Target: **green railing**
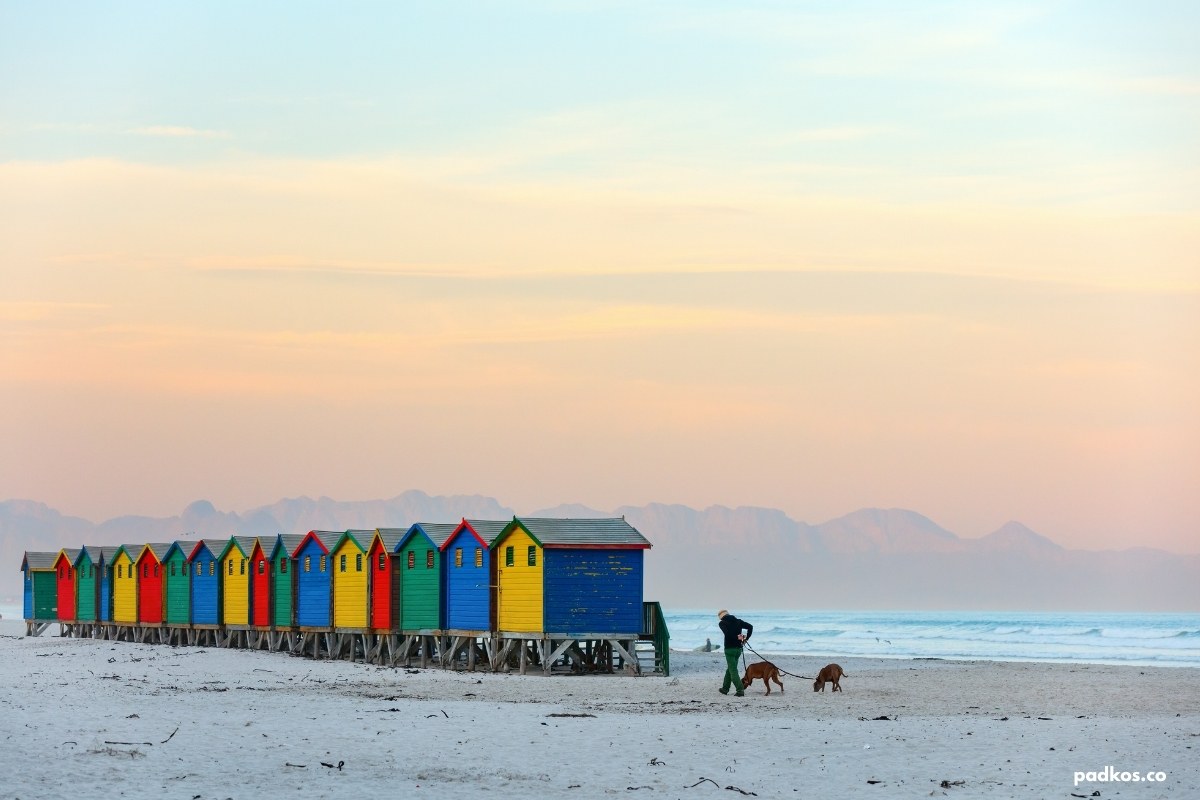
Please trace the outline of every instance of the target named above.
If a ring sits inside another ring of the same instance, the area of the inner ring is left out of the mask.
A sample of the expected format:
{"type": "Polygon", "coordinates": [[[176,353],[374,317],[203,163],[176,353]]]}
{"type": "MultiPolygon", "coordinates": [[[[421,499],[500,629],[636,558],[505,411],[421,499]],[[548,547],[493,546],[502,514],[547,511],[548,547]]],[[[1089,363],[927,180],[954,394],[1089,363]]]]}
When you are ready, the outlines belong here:
{"type": "Polygon", "coordinates": [[[643,602],[643,624],[640,639],[652,641],[654,645],[655,655],[655,670],[666,676],[670,674],[669,653],[669,645],[670,635],[660,602],[653,601],[643,602]]]}

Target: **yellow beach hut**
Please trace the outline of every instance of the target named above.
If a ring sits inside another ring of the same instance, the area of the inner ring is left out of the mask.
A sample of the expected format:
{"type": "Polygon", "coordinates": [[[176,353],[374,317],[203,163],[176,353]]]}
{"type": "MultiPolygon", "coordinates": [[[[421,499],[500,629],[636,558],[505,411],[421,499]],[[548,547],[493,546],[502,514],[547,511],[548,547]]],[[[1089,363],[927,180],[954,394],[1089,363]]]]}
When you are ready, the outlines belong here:
{"type": "Polygon", "coordinates": [[[332,551],[333,571],[332,582],[334,627],[349,629],[366,629],[368,625],[368,611],[369,607],[367,553],[375,534],[375,530],[347,530],[337,541],[332,551]]]}
{"type": "Polygon", "coordinates": [[[118,624],[137,624],[137,588],[138,584],[134,561],[145,545],[126,544],[119,547],[111,563],[113,578],[113,621],[118,624]]]}
{"type": "Polygon", "coordinates": [[[220,574],[222,579],[223,621],[225,625],[246,626],[250,625],[250,583],[251,577],[248,565],[255,543],[255,537],[234,536],[229,539],[218,559],[220,574]]]}

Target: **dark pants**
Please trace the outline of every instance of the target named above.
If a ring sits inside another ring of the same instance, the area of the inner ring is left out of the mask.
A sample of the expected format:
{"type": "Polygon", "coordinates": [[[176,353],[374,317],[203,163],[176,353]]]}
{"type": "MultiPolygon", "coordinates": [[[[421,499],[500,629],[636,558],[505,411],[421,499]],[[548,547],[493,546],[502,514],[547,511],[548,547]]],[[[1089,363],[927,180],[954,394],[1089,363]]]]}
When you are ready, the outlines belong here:
{"type": "Polygon", "coordinates": [[[737,694],[742,694],[744,689],[739,670],[739,660],[742,654],[742,648],[725,648],[724,650],[727,666],[722,685],[722,691],[727,692],[732,682],[737,694]]]}

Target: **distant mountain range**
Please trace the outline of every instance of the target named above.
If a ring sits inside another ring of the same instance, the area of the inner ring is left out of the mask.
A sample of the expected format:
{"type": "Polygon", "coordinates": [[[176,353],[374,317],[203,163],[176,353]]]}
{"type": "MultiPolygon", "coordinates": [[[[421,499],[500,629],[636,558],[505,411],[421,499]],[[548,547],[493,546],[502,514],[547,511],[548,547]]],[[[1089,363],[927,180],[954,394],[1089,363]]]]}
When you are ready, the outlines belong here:
{"type": "MultiPolygon", "coordinates": [[[[1116,551],[1072,551],[1013,521],[977,540],[961,538],[913,510],[864,509],[815,525],[796,521],[777,509],[714,506],[701,510],[679,505],[648,504],[605,511],[574,505],[529,511],[528,516],[563,517],[624,516],[654,544],[646,563],[646,598],[677,608],[715,608],[1200,611],[1200,555],[1183,555],[1145,548],[1116,551]]],[[[175,517],[122,516],[99,524],[62,514],[41,503],[24,500],[0,501],[0,565],[0,601],[15,604],[20,598],[20,560],[25,550],[228,536],[406,526],[415,522],[455,522],[462,518],[509,519],[516,512],[485,496],[433,496],[410,490],[387,500],[346,502],[323,497],[286,499],[239,514],[220,511],[207,501],[196,501],[175,517]]]]}

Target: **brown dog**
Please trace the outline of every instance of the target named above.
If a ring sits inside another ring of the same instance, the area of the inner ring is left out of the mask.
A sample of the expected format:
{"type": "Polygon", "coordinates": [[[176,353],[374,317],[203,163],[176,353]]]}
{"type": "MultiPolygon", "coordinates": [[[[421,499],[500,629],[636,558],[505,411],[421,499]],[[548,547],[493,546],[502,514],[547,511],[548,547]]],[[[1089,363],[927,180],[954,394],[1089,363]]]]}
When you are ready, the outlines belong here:
{"type": "Polygon", "coordinates": [[[840,666],[836,664],[828,664],[820,670],[813,684],[814,692],[824,692],[824,687],[827,682],[832,684],[832,691],[837,692],[842,691],[840,684],[840,678],[846,675],[840,666]]]}
{"type": "Polygon", "coordinates": [[[765,686],[767,696],[771,693],[770,681],[774,681],[779,687],[781,693],[785,690],[779,676],[781,672],[772,662],[764,661],[748,665],[742,680],[744,687],[748,688],[754,679],[761,679],[765,686]]]}

